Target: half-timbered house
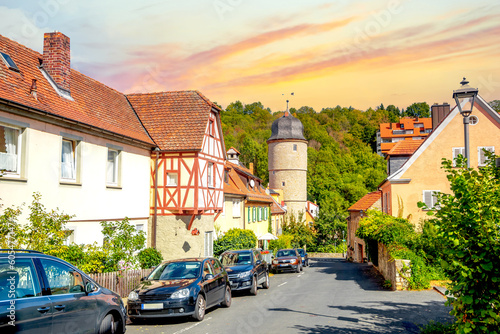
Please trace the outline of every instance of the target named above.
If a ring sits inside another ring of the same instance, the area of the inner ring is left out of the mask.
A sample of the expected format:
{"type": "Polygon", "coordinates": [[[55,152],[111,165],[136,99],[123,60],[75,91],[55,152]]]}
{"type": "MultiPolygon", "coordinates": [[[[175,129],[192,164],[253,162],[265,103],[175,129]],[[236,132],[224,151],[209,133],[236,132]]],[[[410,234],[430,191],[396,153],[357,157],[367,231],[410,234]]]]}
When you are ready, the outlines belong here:
{"type": "Polygon", "coordinates": [[[214,220],[223,212],[223,188],[224,166],[226,156],[220,120],[220,108],[211,102],[198,91],[180,91],[145,94],[132,94],[127,96],[131,104],[158,147],[151,155],[151,196],[149,230],[151,231],[148,244],[161,251],[165,259],[195,256],[210,256],[213,252],[214,220]]]}

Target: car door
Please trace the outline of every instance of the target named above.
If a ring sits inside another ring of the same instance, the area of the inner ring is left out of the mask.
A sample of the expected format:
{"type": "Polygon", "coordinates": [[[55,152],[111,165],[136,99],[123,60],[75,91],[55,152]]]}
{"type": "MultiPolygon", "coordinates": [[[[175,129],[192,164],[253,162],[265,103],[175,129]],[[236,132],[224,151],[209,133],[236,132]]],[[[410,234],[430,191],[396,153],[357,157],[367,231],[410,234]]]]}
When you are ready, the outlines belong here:
{"type": "Polygon", "coordinates": [[[206,301],[207,307],[213,305],[217,300],[216,292],[217,290],[217,283],[209,260],[208,259],[204,261],[203,266],[203,285],[206,297],[206,301]],[[209,274],[214,276],[208,280],[207,276],[209,274]]]}
{"type": "Polygon", "coordinates": [[[210,260],[213,269],[216,282],[217,283],[216,288],[216,295],[218,300],[222,301],[224,297],[225,291],[226,282],[226,278],[223,274],[223,271],[222,266],[218,260],[214,258],[210,260]]]}
{"type": "Polygon", "coordinates": [[[52,305],[49,297],[42,294],[39,278],[33,260],[29,258],[15,258],[13,257],[10,264],[8,258],[4,258],[0,259],[0,333],[4,334],[11,333],[52,333],[52,305]]]}
{"type": "Polygon", "coordinates": [[[97,307],[95,297],[86,293],[84,281],[81,273],[74,268],[62,262],[50,259],[41,258],[40,263],[43,269],[45,283],[50,288],[50,299],[52,303],[53,317],[52,323],[53,333],[94,333],[96,329],[97,315],[97,307]]]}
{"type": "Polygon", "coordinates": [[[255,270],[257,274],[257,279],[258,283],[261,282],[264,276],[262,261],[261,257],[259,257],[260,253],[259,251],[254,250],[253,253],[253,258],[254,256],[253,263],[254,261],[255,270]]]}

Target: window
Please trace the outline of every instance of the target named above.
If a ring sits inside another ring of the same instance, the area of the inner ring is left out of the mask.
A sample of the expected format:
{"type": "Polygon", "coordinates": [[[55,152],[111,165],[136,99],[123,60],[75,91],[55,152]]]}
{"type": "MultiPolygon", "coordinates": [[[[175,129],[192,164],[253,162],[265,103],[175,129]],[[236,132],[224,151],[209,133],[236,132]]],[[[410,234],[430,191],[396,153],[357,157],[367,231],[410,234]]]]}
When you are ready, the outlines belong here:
{"type": "Polygon", "coordinates": [[[21,135],[21,130],[14,128],[0,125],[0,170],[4,170],[8,173],[20,174],[20,157],[21,135]]]}
{"type": "Polygon", "coordinates": [[[1,52],[0,51],[0,55],[2,59],[9,69],[14,71],[19,72],[19,69],[12,59],[8,54],[1,52]]]}
{"type": "Polygon", "coordinates": [[[232,201],[233,207],[233,213],[232,211],[233,217],[239,217],[241,216],[240,211],[241,213],[241,204],[240,200],[237,199],[232,201]]]}
{"type": "Polygon", "coordinates": [[[440,192],[439,190],[424,190],[423,193],[423,201],[429,210],[430,209],[434,209],[436,205],[437,199],[436,194],[440,192]]]}
{"type": "Polygon", "coordinates": [[[62,144],[61,167],[61,178],[65,180],[76,181],[77,175],[76,165],[77,161],[76,160],[76,141],[68,140],[63,138],[62,144]]]}
{"type": "Polygon", "coordinates": [[[293,151],[297,151],[297,144],[293,144],[293,151]]]}
{"type": "Polygon", "coordinates": [[[209,187],[213,187],[214,186],[213,173],[213,168],[214,164],[212,163],[208,163],[207,175],[208,179],[208,185],[209,187]]]}
{"type": "Polygon", "coordinates": [[[470,125],[476,125],[478,122],[479,121],[477,116],[473,115],[472,115],[470,116],[469,117],[469,121],[470,125]]]}
{"type": "Polygon", "coordinates": [[[456,162],[455,160],[458,156],[459,155],[463,155],[461,156],[465,157],[465,148],[463,147],[456,147],[452,148],[453,155],[452,160],[453,158],[453,166],[456,166],[456,162]]]}
{"type": "Polygon", "coordinates": [[[211,231],[207,232],[205,232],[205,245],[204,249],[205,251],[205,255],[203,256],[213,256],[213,232],[211,231]]]}
{"type": "Polygon", "coordinates": [[[393,135],[400,135],[405,134],[405,130],[393,130],[393,135]]]}
{"type": "Polygon", "coordinates": [[[423,132],[426,133],[431,133],[432,131],[432,129],[427,129],[423,132]]]}
{"type": "Polygon", "coordinates": [[[383,204],[384,208],[383,208],[385,213],[389,213],[390,209],[390,193],[384,193],[383,204]]]}
{"type": "Polygon", "coordinates": [[[420,140],[425,138],[420,136],[416,136],[411,138],[414,140],[420,140]]]}
{"type": "Polygon", "coordinates": [[[214,122],[213,120],[209,120],[209,130],[208,128],[209,135],[213,137],[215,134],[214,122]]]}
{"type": "Polygon", "coordinates": [[[0,301],[10,300],[30,297],[41,296],[41,291],[37,276],[36,271],[32,261],[27,259],[16,258],[13,265],[9,264],[7,257],[0,259],[0,288],[0,301]],[[13,285],[15,293],[12,293],[11,289],[6,289],[5,287],[13,285]],[[12,282],[11,278],[15,278],[12,282]]]}
{"type": "Polygon", "coordinates": [[[392,138],[392,142],[397,142],[405,140],[405,138],[401,137],[399,138],[392,138]]]}
{"type": "Polygon", "coordinates": [[[422,123],[415,123],[414,126],[414,128],[424,128],[424,124],[422,123]]]}
{"type": "Polygon", "coordinates": [[[264,213],[265,211],[265,218],[263,219],[268,220],[268,208],[265,208],[264,213]]]}
{"type": "Polygon", "coordinates": [[[405,130],[405,134],[413,134],[414,132],[414,130],[405,130]]]}
{"type": "Polygon", "coordinates": [[[110,149],[108,147],[107,168],[107,184],[113,185],[117,186],[119,182],[118,183],[119,175],[119,156],[120,152],[118,150],[110,149]]]}
{"type": "Polygon", "coordinates": [[[213,275],[212,269],[210,265],[208,260],[204,263],[203,270],[203,276],[204,278],[207,274],[211,274],[213,275]]]}
{"type": "Polygon", "coordinates": [[[214,273],[214,275],[218,275],[222,273],[222,267],[219,261],[220,260],[215,259],[211,259],[210,262],[212,266],[214,273]]]}
{"type": "Polygon", "coordinates": [[[167,173],[167,186],[177,186],[178,184],[178,174],[176,173],[167,173]]]}
{"type": "Polygon", "coordinates": [[[282,186],[285,186],[285,181],[283,181],[282,184],[282,186]]]}
{"type": "Polygon", "coordinates": [[[489,146],[491,147],[478,147],[478,166],[485,166],[488,160],[488,159],[484,151],[485,150],[494,153],[495,151],[493,146],[489,146]]]}
{"type": "Polygon", "coordinates": [[[62,263],[50,260],[44,259],[40,259],[43,268],[47,277],[52,296],[53,295],[64,294],[84,293],[84,286],[83,279],[80,273],[68,266],[62,263]]]}
{"type": "Polygon", "coordinates": [[[229,179],[228,172],[226,169],[224,172],[224,181],[227,185],[229,183],[229,179]]]}

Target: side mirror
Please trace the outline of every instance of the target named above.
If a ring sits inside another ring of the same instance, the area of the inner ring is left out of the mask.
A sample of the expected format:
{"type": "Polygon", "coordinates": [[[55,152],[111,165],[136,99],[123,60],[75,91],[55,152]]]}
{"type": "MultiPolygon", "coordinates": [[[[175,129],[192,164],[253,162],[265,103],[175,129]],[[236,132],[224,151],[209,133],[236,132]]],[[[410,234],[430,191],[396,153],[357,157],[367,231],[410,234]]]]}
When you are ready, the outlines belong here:
{"type": "Polygon", "coordinates": [[[85,293],[89,294],[90,293],[94,291],[96,287],[93,283],[89,282],[87,282],[85,288],[85,293]]]}
{"type": "Polygon", "coordinates": [[[258,265],[262,264],[262,261],[261,260],[257,260],[256,263],[256,265],[258,265]]]}
{"type": "Polygon", "coordinates": [[[205,276],[205,280],[210,280],[214,278],[214,275],[212,274],[208,274],[205,276]]]}

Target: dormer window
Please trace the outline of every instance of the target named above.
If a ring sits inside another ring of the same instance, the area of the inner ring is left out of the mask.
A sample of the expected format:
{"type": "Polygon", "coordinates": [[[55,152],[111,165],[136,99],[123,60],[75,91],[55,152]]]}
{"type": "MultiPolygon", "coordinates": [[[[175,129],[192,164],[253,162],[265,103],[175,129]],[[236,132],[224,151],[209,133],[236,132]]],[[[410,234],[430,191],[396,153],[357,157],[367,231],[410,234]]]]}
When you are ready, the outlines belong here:
{"type": "Polygon", "coordinates": [[[19,70],[17,66],[9,55],[5,53],[1,52],[0,51],[0,55],[3,61],[9,69],[14,71],[19,72],[19,70]]]}

